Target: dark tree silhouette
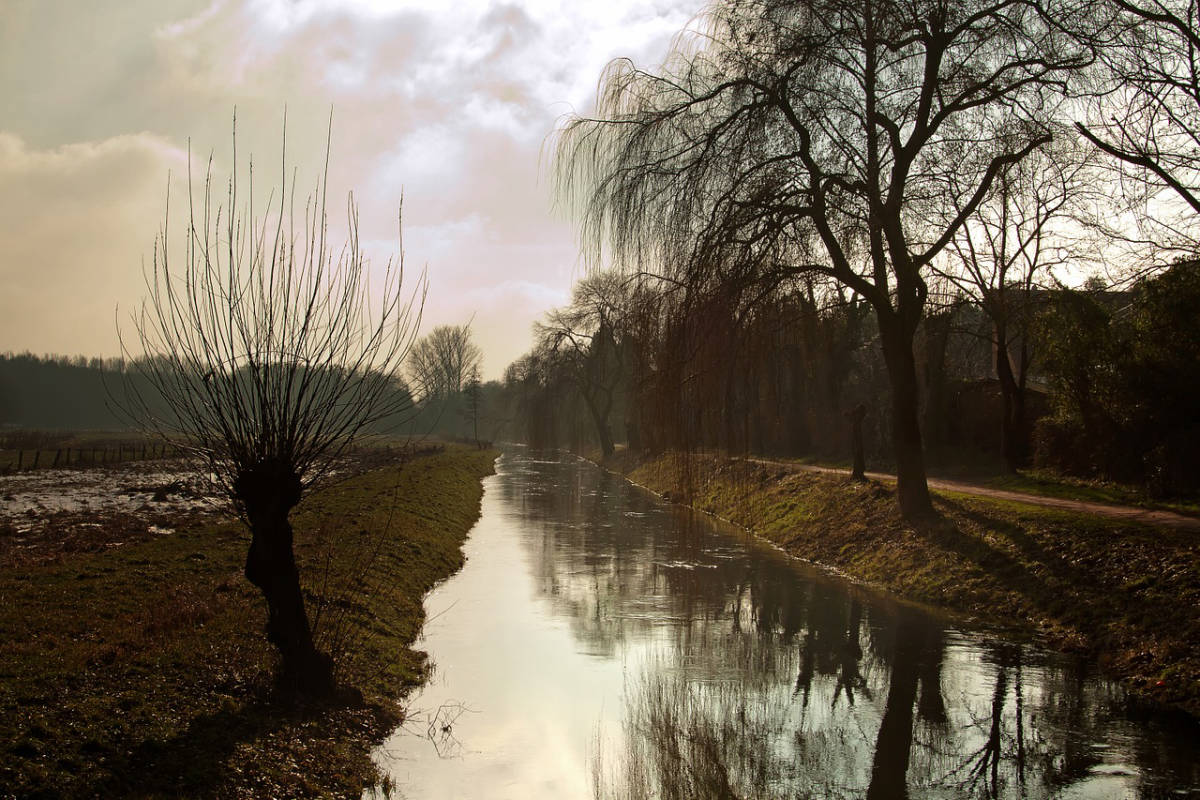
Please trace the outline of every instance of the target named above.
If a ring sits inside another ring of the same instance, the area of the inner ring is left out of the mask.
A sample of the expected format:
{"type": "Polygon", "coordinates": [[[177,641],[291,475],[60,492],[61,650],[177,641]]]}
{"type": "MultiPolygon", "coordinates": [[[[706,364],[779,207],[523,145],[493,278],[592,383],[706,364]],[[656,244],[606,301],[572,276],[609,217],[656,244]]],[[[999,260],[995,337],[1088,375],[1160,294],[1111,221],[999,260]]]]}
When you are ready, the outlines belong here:
{"type": "Polygon", "coordinates": [[[1072,0],[974,0],[970,2],[862,0],[727,0],[711,5],[702,29],[682,36],[660,74],[643,71],[624,59],[612,63],[603,78],[597,118],[569,117],[558,138],[560,192],[583,216],[583,235],[597,261],[608,246],[620,263],[667,273],[690,284],[780,282],[806,273],[827,276],[865,298],[875,310],[891,386],[892,430],[901,510],[910,517],[931,512],[918,414],[918,384],[912,346],[928,293],[925,275],[1000,174],[1051,139],[1049,118],[1071,74],[1094,61],[1089,40],[1065,31],[1064,20],[1094,20],[1086,4],[1072,0]]]}
{"type": "Polygon", "coordinates": [[[482,355],[479,347],[473,343],[469,324],[459,326],[445,325],[436,327],[426,336],[418,340],[413,346],[407,358],[407,368],[412,381],[424,401],[443,400],[461,392],[473,371],[478,369],[482,355]]]}
{"type": "Polygon", "coordinates": [[[991,322],[994,369],[1002,399],[1001,452],[1006,468],[1012,472],[1027,464],[1030,433],[1026,411],[1027,381],[1033,358],[1032,329],[1037,291],[1053,286],[1055,269],[1079,254],[1073,239],[1065,234],[1062,223],[1071,220],[1088,188],[1090,173],[1086,156],[1067,144],[1040,151],[996,179],[991,192],[950,243],[953,258],[943,275],[961,292],[975,302],[991,322]]]}
{"type": "Polygon", "coordinates": [[[620,383],[625,374],[625,366],[617,328],[627,301],[628,285],[619,275],[604,272],[586,279],[575,286],[571,305],[548,313],[545,322],[534,326],[539,348],[558,357],[545,360],[560,365],[584,402],[595,428],[598,441],[605,458],[614,454],[614,442],[610,418],[620,383]]]}
{"type": "Polygon", "coordinates": [[[864,404],[860,403],[844,413],[851,424],[852,464],[851,477],[855,480],[866,481],[865,466],[865,451],[863,431],[864,420],[868,411],[864,404]]]}
{"type": "Polygon", "coordinates": [[[248,199],[239,194],[235,123],[233,167],[223,205],[214,196],[211,158],[207,170],[202,198],[194,198],[189,163],[189,193],[184,236],[178,250],[170,235],[170,205],[154,248],[153,267],[146,276],[148,296],[132,320],[136,341],[147,357],[135,361],[124,411],[134,422],[192,452],[222,488],[253,534],[244,569],[247,579],[262,591],[268,605],[267,636],[281,654],[280,686],[305,696],[320,696],[334,689],[330,659],[314,647],[294,555],[289,514],[307,489],[323,478],[369,424],[401,412],[409,394],[398,390],[398,371],[417,331],[426,285],[423,275],[411,295],[403,290],[403,254],[387,264],[380,294],[370,295],[366,260],[358,246],[356,205],[351,195],[347,205],[348,241],[336,251],[327,240],[326,192],[329,162],[300,215],[294,211],[294,188],[288,181],[286,156],[278,195],[273,194],[260,218],[254,215],[253,165],[248,199]]]}
{"type": "MultiPolygon", "coordinates": [[[[1118,34],[1102,51],[1110,82],[1099,95],[1091,118],[1075,124],[1080,133],[1101,151],[1125,166],[1126,190],[1143,199],[1166,187],[1185,203],[1191,216],[1200,214],[1200,5],[1194,0],[1113,0],[1112,6],[1122,12],[1124,23],[1118,34]]],[[[1162,218],[1161,208],[1154,216],[1162,218]]]]}
{"type": "Polygon", "coordinates": [[[1094,284],[1085,291],[1056,292],[1048,309],[1037,321],[1044,354],[1042,361],[1056,409],[1055,415],[1042,421],[1038,451],[1043,463],[1074,474],[1100,475],[1112,480],[1141,483],[1157,494],[1187,493],[1200,487],[1200,427],[1195,410],[1200,388],[1200,318],[1195,311],[1200,302],[1200,261],[1181,261],[1155,277],[1138,280],[1129,293],[1104,291],[1094,284]]]}

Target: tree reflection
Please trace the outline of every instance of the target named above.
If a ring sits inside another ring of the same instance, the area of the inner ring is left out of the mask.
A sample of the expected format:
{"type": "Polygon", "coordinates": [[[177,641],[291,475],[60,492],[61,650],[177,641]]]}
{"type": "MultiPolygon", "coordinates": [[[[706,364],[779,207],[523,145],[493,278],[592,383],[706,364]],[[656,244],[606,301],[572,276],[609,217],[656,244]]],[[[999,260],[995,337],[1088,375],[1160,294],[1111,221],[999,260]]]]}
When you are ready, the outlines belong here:
{"type": "Polygon", "coordinates": [[[870,782],[865,796],[870,800],[881,800],[885,798],[908,798],[907,778],[913,739],[914,704],[921,675],[920,662],[925,652],[926,626],[920,625],[912,613],[901,613],[896,620],[894,644],[891,654],[891,675],[883,714],[876,739],[870,782]]]}
{"type": "Polygon", "coordinates": [[[1070,794],[1151,798],[1175,788],[1200,786],[1198,769],[1167,729],[1140,727],[1135,735],[1120,693],[1065,659],[1046,655],[1029,646],[961,636],[926,614],[799,565],[702,516],[662,505],[656,498],[581,461],[523,465],[528,472],[500,482],[500,492],[518,518],[541,598],[556,617],[566,620],[582,651],[605,657],[640,653],[627,694],[623,735],[600,746],[595,771],[597,798],[903,798],[907,797],[1052,798],[1070,794]]]}
{"type": "Polygon", "coordinates": [[[859,668],[859,663],[863,654],[860,642],[860,632],[862,612],[861,603],[857,597],[853,597],[850,602],[849,616],[845,638],[839,646],[839,657],[837,677],[832,704],[836,706],[840,697],[843,693],[849,706],[854,706],[854,691],[861,691],[869,701],[872,695],[866,681],[859,668]]]}

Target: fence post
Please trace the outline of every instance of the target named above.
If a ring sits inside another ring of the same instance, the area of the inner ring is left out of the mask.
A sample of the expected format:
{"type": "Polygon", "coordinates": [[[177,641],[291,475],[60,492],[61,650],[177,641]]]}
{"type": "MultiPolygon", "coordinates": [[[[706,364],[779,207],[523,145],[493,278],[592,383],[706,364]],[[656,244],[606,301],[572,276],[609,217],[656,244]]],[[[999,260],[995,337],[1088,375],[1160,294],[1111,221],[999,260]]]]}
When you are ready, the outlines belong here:
{"type": "Polygon", "coordinates": [[[34,451],[34,460],[31,469],[36,470],[40,459],[40,452],[41,452],[40,448],[34,451]]]}
{"type": "Polygon", "coordinates": [[[53,464],[53,467],[58,467],[60,459],[62,453],[62,449],[60,447],[56,452],[53,464]]]}
{"type": "Polygon", "coordinates": [[[23,450],[19,450],[18,453],[17,471],[21,471],[23,464],[23,450]]]}

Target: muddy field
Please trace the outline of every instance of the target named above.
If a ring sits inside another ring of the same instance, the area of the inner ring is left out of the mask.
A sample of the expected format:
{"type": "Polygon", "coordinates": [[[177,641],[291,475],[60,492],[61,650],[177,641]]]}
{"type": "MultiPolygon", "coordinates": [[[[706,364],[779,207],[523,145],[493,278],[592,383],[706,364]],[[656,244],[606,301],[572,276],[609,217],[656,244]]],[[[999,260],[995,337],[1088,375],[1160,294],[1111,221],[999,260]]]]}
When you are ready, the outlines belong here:
{"type": "MultiPolygon", "coordinates": [[[[97,551],[175,532],[177,528],[204,521],[219,521],[232,518],[232,510],[214,483],[206,478],[195,462],[180,457],[124,462],[85,468],[49,469],[0,474],[0,566],[31,565],[55,560],[67,553],[97,551]]],[[[322,479],[327,485],[378,467],[403,464],[415,457],[432,455],[444,449],[441,443],[416,447],[363,449],[343,457],[322,479]]]]}
{"type": "Polygon", "coordinates": [[[57,559],[65,553],[95,551],[174,532],[177,526],[200,517],[211,518],[229,516],[229,508],[221,503],[215,487],[182,459],[129,462],[90,469],[41,470],[0,476],[0,565],[34,564],[57,559]]]}
{"type": "Polygon", "coordinates": [[[337,653],[339,681],[364,693],[364,705],[311,708],[302,713],[275,694],[273,649],[262,633],[268,610],[260,592],[242,576],[249,534],[241,524],[221,522],[232,514],[183,462],[152,460],[84,471],[47,471],[0,477],[0,783],[0,797],[358,797],[377,775],[369,752],[399,723],[399,693],[425,675],[424,655],[409,648],[423,624],[423,595],[462,563],[460,545],[479,514],[482,476],[490,472],[495,452],[439,449],[438,455],[409,464],[407,453],[385,451],[347,458],[332,484],[312,491],[294,514],[297,562],[315,609],[326,609],[313,626],[322,647],[337,653]],[[357,474],[381,459],[392,467],[357,474]]]}

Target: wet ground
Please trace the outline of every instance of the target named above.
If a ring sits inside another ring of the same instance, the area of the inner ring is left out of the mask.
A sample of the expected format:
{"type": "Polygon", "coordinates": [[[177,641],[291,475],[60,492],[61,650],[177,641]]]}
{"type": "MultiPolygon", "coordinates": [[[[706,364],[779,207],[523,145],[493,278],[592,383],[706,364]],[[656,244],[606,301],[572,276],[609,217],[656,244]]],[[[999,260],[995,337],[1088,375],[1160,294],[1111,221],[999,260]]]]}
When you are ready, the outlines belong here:
{"type": "Polygon", "coordinates": [[[229,516],[228,508],[222,505],[216,488],[183,459],[128,462],[86,469],[47,469],[0,476],[0,564],[9,565],[51,560],[64,553],[115,547],[150,536],[170,534],[180,524],[202,518],[229,516]]]}
{"type": "MultiPolygon", "coordinates": [[[[42,562],[67,553],[115,547],[150,536],[171,534],[178,526],[233,518],[233,511],[219,488],[193,460],[174,458],[123,462],[85,468],[43,469],[0,475],[0,566],[42,562]]],[[[324,475],[327,482],[384,464],[394,464],[410,456],[379,450],[367,450],[342,458],[324,475]]]]}

